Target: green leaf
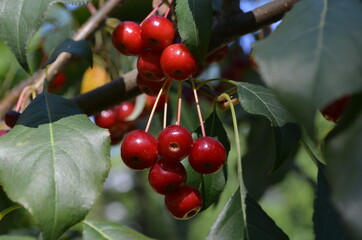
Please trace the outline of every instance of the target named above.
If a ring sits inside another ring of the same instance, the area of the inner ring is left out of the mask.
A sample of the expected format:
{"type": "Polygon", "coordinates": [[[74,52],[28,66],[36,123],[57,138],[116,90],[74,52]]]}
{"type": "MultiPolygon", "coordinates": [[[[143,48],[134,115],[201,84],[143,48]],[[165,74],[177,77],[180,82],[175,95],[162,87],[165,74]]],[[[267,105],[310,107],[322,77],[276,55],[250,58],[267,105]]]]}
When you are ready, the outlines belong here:
{"type": "Polygon", "coordinates": [[[275,143],[275,162],[273,168],[273,172],[282,165],[282,164],[295,149],[299,141],[300,135],[300,131],[298,126],[291,115],[280,103],[277,98],[271,90],[261,86],[243,82],[237,82],[239,100],[244,110],[251,114],[263,115],[269,119],[273,127],[275,143]]]}
{"type": "Polygon", "coordinates": [[[109,135],[108,131],[100,128],[93,124],[85,114],[71,101],[53,94],[43,93],[36,97],[21,115],[15,127],[4,136],[0,138],[0,182],[9,198],[13,201],[23,205],[32,215],[42,231],[44,239],[56,239],[68,228],[84,219],[99,193],[110,168],[109,154],[110,150],[109,135]]]}
{"type": "Polygon", "coordinates": [[[83,234],[84,240],[103,240],[101,239],[108,240],[150,240],[152,239],[132,229],[112,223],[103,222],[89,221],[83,221],[83,234]]]}
{"type": "Polygon", "coordinates": [[[340,217],[335,208],[332,204],[331,199],[331,193],[329,184],[325,175],[326,170],[324,165],[322,163],[318,163],[318,172],[317,187],[316,198],[314,204],[314,212],[313,216],[315,239],[318,240],[338,240],[342,239],[347,240],[351,239],[347,235],[346,231],[342,225],[340,217]]]}
{"type": "Polygon", "coordinates": [[[240,195],[240,190],[238,189],[227,203],[212,227],[207,239],[208,240],[216,240],[220,239],[227,240],[241,239],[250,240],[285,240],[289,239],[288,237],[262,209],[257,202],[247,195],[245,199],[247,219],[248,225],[246,226],[243,220],[240,195]],[[248,228],[249,238],[245,235],[246,227],[248,228]]]}
{"type": "MultiPolygon", "coordinates": [[[[213,204],[218,201],[219,198],[225,187],[227,180],[227,168],[226,166],[221,170],[213,174],[203,175],[195,172],[189,164],[186,168],[187,172],[187,184],[195,187],[200,189],[203,199],[203,204],[202,211],[205,210],[213,204]]],[[[229,153],[230,149],[230,143],[226,132],[223,126],[221,121],[218,116],[215,107],[213,111],[205,121],[204,125],[207,135],[219,140],[224,146],[227,154],[229,153]]],[[[195,130],[198,137],[202,136],[200,127],[195,130]]]]}
{"type": "Polygon", "coordinates": [[[0,240],[36,240],[36,238],[23,236],[14,236],[6,235],[2,235],[1,237],[0,235],[0,240]]]}
{"type": "Polygon", "coordinates": [[[48,0],[29,1],[21,0],[2,0],[0,3],[0,37],[9,47],[18,60],[21,66],[28,72],[30,71],[27,60],[27,55],[26,53],[28,41],[35,32],[41,25],[49,5],[55,2],[60,2],[74,4],[83,4],[91,0],[58,0],[60,1],[48,0]]]}
{"type": "Polygon", "coordinates": [[[328,164],[328,178],[330,181],[332,192],[332,200],[343,219],[346,225],[358,239],[362,239],[362,217],[360,213],[362,212],[362,186],[361,188],[362,177],[361,173],[362,169],[362,114],[359,110],[359,114],[355,120],[350,123],[349,127],[335,134],[326,142],[324,152],[325,158],[328,164]]]}
{"type": "Polygon", "coordinates": [[[91,46],[89,44],[86,40],[83,40],[75,41],[71,39],[67,39],[59,45],[51,54],[49,58],[46,62],[43,67],[52,63],[57,59],[58,55],[62,53],[63,52],[67,52],[82,58],[85,59],[90,66],[93,66],[93,58],[91,46]]]}
{"type": "Polygon", "coordinates": [[[249,194],[255,198],[256,200],[261,198],[266,190],[272,185],[276,184],[284,179],[285,175],[290,171],[295,155],[297,151],[293,151],[282,166],[272,173],[270,171],[273,167],[275,161],[276,153],[275,140],[272,127],[270,124],[269,120],[261,116],[251,116],[250,123],[250,130],[247,139],[247,150],[242,159],[243,179],[249,194]]]}
{"type": "Polygon", "coordinates": [[[361,72],[362,66],[362,41],[360,41],[362,33],[362,2],[358,0],[343,1],[331,0],[303,0],[295,4],[291,11],[286,14],[282,22],[273,34],[264,40],[257,43],[254,48],[254,55],[264,79],[269,87],[275,90],[281,101],[294,116],[305,126],[309,133],[314,133],[314,123],[316,111],[336,99],[348,94],[355,93],[362,90],[361,72]]]}
{"type": "Polygon", "coordinates": [[[212,0],[176,0],[176,8],[175,8],[177,19],[177,25],[178,31],[182,39],[185,44],[189,49],[195,58],[202,64],[207,53],[210,39],[212,23],[212,0]]]}

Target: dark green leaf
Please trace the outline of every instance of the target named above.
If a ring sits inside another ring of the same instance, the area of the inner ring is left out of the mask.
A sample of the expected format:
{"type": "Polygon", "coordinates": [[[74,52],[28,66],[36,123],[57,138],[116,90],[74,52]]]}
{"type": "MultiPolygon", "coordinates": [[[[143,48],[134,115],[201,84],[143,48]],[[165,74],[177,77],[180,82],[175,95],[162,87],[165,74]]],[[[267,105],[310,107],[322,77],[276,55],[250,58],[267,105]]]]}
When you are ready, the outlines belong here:
{"type": "Polygon", "coordinates": [[[84,221],[83,228],[83,234],[84,240],[150,240],[152,239],[132,229],[112,223],[103,222],[89,221],[84,221]]]}
{"type": "Polygon", "coordinates": [[[270,124],[269,120],[264,117],[258,116],[251,116],[250,123],[250,131],[247,140],[247,150],[245,154],[242,158],[242,163],[244,184],[253,198],[258,199],[260,198],[268,187],[281,181],[290,170],[293,162],[292,161],[297,151],[293,151],[282,166],[272,173],[270,171],[273,167],[276,155],[275,140],[272,127],[270,124]]]}
{"type": "Polygon", "coordinates": [[[202,64],[207,53],[211,33],[212,19],[212,0],[176,0],[176,5],[177,27],[180,35],[183,41],[187,46],[195,58],[202,64]]]}
{"type": "Polygon", "coordinates": [[[304,0],[296,3],[290,12],[286,14],[276,31],[269,37],[257,43],[254,48],[255,57],[264,79],[269,87],[275,90],[281,101],[294,116],[305,126],[309,133],[313,132],[316,111],[334,100],[346,95],[362,90],[361,72],[362,66],[362,41],[360,41],[362,34],[362,2],[358,0],[343,1],[333,0],[304,0]]]}
{"type": "Polygon", "coordinates": [[[349,240],[350,238],[348,237],[344,228],[341,224],[340,217],[335,208],[332,204],[331,200],[331,196],[330,187],[328,182],[325,176],[325,167],[322,163],[318,163],[318,172],[317,187],[316,198],[314,204],[314,212],[313,216],[315,239],[318,240],[349,240]]]}
{"type": "Polygon", "coordinates": [[[18,60],[21,66],[28,72],[30,71],[27,60],[26,50],[28,41],[35,32],[41,25],[49,5],[54,2],[61,2],[73,4],[83,4],[91,0],[61,0],[57,1],[51,0],[31,1],[17,0],[2,0],[0,3],[0,37],[9,47],[18,60]]]}
{"type": "Polygon", "coordinates": [[[227,240],[243,239],[248,240],[285,240],[289,239],[288,237],[262,209],[257,202],[247,195],[245,200],[246,206],[246,213],[247,217],[249,238],[245,235],[245,225],[242,214],[240,196],[240,190],[238,189],[227,203],[214,224],[207,238],[209,240],[216,240],[220,239],[227,240]]]}
{"type": "Polygon", "coordinates": [[[18,236],[2,235],[4,236],[0,236],[0,240],[36,240],[36,238],[23,236],[18,236]]]}
{"type": "Polygon", "coordinates": [[[275,142],[275,162],[273,168],[274,171],[282,164],[295,149],[298,143],[300,137],[300,133],[298,125],[294,121],[293,117],[291,115],[280,103],[272,91],[262,86],[250,84],[245,82],[237,82],[239,99],[242,106],[247,113],[262,115],[268,118],[273,126],[275,142]]]}
{"type": "Polygon", "coordinates": [[[43,93],[35,98],[21,115],[15,127],[4,136],[0,138],[0,182],[10,199],[24,206],[32,215],[42,231],[44,239],[57,239],[66,229],[82,220],[87,214],[99,193],[110,168],[109,154],[110,148],[108,131],[95,126],[89,119],[73,102],[53,94],[43,93]]]}
{"type": "Polygon", "coordinates": [[[46,62],[43,67],[52,63],[57,59],[58,55],[62,53],[63,52],[67,52],[82,58],[86,60],[89,65],[92,66],[93,64],[93,59],[91,46],[89,44],[86,40],[75,41],[71,39],[66,39],[63,43],[58,46],[51,54],[49,58],[46,62]]]}
{"type": "Polygon", "coordinates": [[[362,125],[362,114],[359,110],[360,113],[354,121],[350,123],[349,127],[344,129],[331,137],[326,143],[324,152],[325,158],[328,164],[328,178],[330,181],[332,192],[332,199],[348,228],[351,229],[356,236],[356,239],[362,239],[362,217],[360,213],[362,212],[362,184],[361,186],[362,178],[362,125]]]}
{"type": "MultiPolygon", "coordinates": [[[[226,166],[221,170],[213,174],[203,175],[196,172],[188,164],[187,168],[187,184],[188,184],[200,189],[203,199],[203,206],[202,210],[206,210],[210,206],[218,200],[220,195],[224,189],[227,179],[227,168],[226,166]]],[[[210,115],[205,121],[204,124],[207,136],[211,136],[220,141],[224,145],[227,155],[230,150],[230,143],[226,132],[218,116],[217,115],[215,107],[214,110],[210,115]]],[[[197,133],[198,137],[202,136],[200,127],[194,131],[197,133]]]]}

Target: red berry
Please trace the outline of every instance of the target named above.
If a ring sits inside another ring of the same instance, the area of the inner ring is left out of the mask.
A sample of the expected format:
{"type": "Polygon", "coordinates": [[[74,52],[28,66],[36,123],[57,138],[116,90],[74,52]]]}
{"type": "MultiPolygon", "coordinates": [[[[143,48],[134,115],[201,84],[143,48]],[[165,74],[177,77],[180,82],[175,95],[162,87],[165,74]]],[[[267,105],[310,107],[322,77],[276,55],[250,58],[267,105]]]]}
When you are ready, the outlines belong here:
{"type": "Polygon", "coordinates": [[[197,62],[188,49],[185,44],[172,44],[165,49],[162,53],[160,61],[161,67],[165,75],[170,78],[181,81],[186,80],[192,76],[197,70],[197,62]]]}
{"type": "Polygon", "coordinates": [[[127,117],[131,115],[134,109],[134,104],[133,104],[130,102],[124,102],[119,105],[115,107],[114,111],[116,112],[116,116],[118,121],[124,121],[127,117]]]}
{"type": "Polygon", "coordinates": [[[189,219],[196,215],[202,207],[202,199],[201,195],[198,190],[192,187],[186,185],[173,192],[166,194],[165,199],[165,204],[170,214],[174,217],[178,219],[184,220],[189,219]]]}
{"type": "Polygon", "coordinates": [[[175,30],[173,25],[171,21],[166,18],[158,16],[152,16],[144,21],[141,25],[142,31],[141,35],[147,46],[153,50],[162,50],[168,46],[173,42],[175,34],[175,30]]]}
{"type": "Polygon", "coordinates": [[[19,118],[20,114],[18,111],[10,110],[12,111],[8,111],[5,115],[5,119],[4,119],[7,126],[11,127],[12,128],[14,127],[19,118]]]}
{"type": "Polygon", "coordinates": [[[61,73],[57,74],[55,78],[50,83],[48,89],[49,92],[56,92],[64,88],[64,87],[66,83],[66,76],[64,72],[59,72],[61,73]]]}
{"type": "MultiPolygon", "coordinates": [[[[166,80],[156,81],[151,81],[144,78],[139,74],[138,73],[137,80],[137,85],[140,90],[144,93],[150,96],[157,96],[163,85],[166,80]]],[[[165,90],[168,87],[169,83],[165,86],[165,90]]]]}
{"type": "MultiPolygon", "coordinates": [[[[151,112],[152,109],[154,104],[155,104],[156,98],[157,97],[151,96],[147,96],[146,99],[145,109],[147,112],[151,112]]],[[[158,103],[156,107],[156,112],[158,112],[164,109],[164,107],[166,100],[166,94],[162,94],[159,99],[158,103]]],[[[169,99],[170,98],[167,98],[167,102],[169,99]]]]}
{"type": "Polygon", "coordinates": [[[161,159],[150,169],[148,177],[149,182],[151,186],[157,193],[164,194],[174,191],[184,185],[186,181],[186,171],[183,165],[179,162],[171,162],[161,159]]]}
{"type": "Polygon", "coordinates": [[[178,125],[171,125],[161,131],[157,139],[158,148],[158,152],[160,156],[162,156],[165,160],[170,161],[180,161],[188,155],[190,151],[193,141],[191,134],[185,127],[178,125]]]}
{"type": "Polygon", "coordinates": [[[0,137],[8,133],[8,130],[0,130],[0,137]]]}
{"type": "Polygon", "coordinates": [[[326,108],[323,108],[321,112],[324,117],[328,120],[337,123],[344,112],[347,105],[351,97],[350,95],[338,99],[325,107],[326,108]]]}
{"type": "Polygon", "coordinates": [[[109,129],[111,141],[111,145],[115,145],[119,143],[123,139],[124,135],[131,131],[135,129],[135,122],[133,121],[129,121],[125,122],[121,121],[117,121],[114,126],[113,126],[109,129]]]}
{"type": "Polygon", "coordinates": [[[210,174],[216,172],[223,167],[226,161],[226,152],[224,146],[217,140],[211,137],[201,137],[196,139],[193,144],[189,154],[189,163],[193,169],[197,172],[201,174],[210,174]]]}
{"type": "Polygon", "coordinates": [[[145,44],[141,36],[141,28],[137,23],[130,21],[125,21],[117,26],[114,30],[112,36],[112,42],[115,48],[121,53],[128,56],[133,55],[137,55],[141,54],[144,50],[145,48],[145,44]]]}
{"type": "Polygon", "coordinates": [[[161,81],[165,77],[163,73],[161,68],[160,63],[161,52],[148,50],[139,56],[137,63],[137,68],[139,73],[146,79],[152,81],[161,81]]]}
{"type": "Polygon", "coordinates": [[[132,169],[137,170],[142,170],[150,167],[154,165],[158,159],[157,148],[157,140],[149,133],[142,130],[136,130],[131,132],[126,136],[121,145],[121,157],[123,161],[126,165],[132,169]]]}
{"type": "Polygon", "coordinates": [[[114,110],[114,109],[103,110],[100,114],[95,115],[95,121],[96,125],[102,128],[111,128],[116,122],[116,114],[114,110]]]}

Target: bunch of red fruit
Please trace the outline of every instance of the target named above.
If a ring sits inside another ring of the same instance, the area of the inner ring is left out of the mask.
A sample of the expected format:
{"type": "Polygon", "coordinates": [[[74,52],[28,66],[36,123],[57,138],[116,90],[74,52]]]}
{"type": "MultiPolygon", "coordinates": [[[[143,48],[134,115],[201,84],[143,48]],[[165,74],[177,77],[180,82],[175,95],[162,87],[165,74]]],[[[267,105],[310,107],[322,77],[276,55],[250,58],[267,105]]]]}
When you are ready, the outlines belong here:
{"type": "Polygon", "coordinates": [[[95,116],[95,122],[98,126],[103,128],[107,128],[110,132],[111,144],[114,145],[120,142],[124,136],[124,134],[128,132],[132,129],[134,129],[134,121],[128,121],[127,119],[132,113],[134,109],[134,104],[130,102],[124,102],[119,105],[113,108],[105,110],[95,116]]]}
{"type": "Polygon", "coordinates": [[[157,16],[152,16],[144,20],[140,25],[131,21],[126,21],[118,25],[113,32],[112,41],[115,48],[124,55],[133,56],[139,55],[137,63],[137,68],[144,81],[148,81],[151,86],[156,82],[161,82],[168,78],[181,81],[189,79],[197,70],[197,62],[185,45],[180,43],[173,43],[175,36],[175,29],[172,22],[165,17],[157,16]]]}
{"type": "Polygon", "coordinates": [[[150,168],[148,177],[149,183],[154,191],[165,196],[165,204],[171,215],[178,219],[187,219],[192,217],[202,208],[202,199],[198,190],[190,186],[186,185],[186,170],[180,161],[188,157],[189,163],[194,170],[201,174],[211,174],[220,170],[224,165],[226,161],[226,154],[224,146],[216,139],[209,137],[202,137],[198,138],[194,141],[189,131],[184,127],[180,125],[170,125],[162,130],[157,139],[147,132],[142,130],[136,130],[128,134],[123,141],[121,147],[121,157],[125,164],[132,169],[139,170],[150,168]]]}

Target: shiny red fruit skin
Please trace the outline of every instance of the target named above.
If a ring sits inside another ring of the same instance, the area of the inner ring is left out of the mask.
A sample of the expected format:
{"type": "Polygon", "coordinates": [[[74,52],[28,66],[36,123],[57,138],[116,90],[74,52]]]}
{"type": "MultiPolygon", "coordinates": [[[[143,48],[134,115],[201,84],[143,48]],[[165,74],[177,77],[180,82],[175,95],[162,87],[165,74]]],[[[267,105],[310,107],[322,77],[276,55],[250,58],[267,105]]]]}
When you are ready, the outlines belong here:
{"type": "Polygon", "coordinates": [[[18,120],[20,116],[20,112],[12,110],[10,111],[8,111],[5,115],[4,120],[7,126],[10,126],[8,127],[13,128],[18,120]]]}
{"type": "Polygon", "coordinates": [[[0,130],[0,137],[8,133],[8,130],[0,130]]]}
{"type": "Polygon", "coordinates": [[[55,92],[59,91],[65,87],[67,81],[66,76],[64,72],[59,72],[61,73],[57,74],[55,78],[50,83],[48,89],[49,92],[55,92]]]}
{"type": "Polygon", "coordinates": [[[183,165],[179,162],[173,162],[165,161],[161,159],[150,169],[148,177],[149,183],[154,191],[160,194],[165,194],[176,190],[184,185],[186,181],[186,171],[183,165]]]}
{"type": "Polygon", "coordinates": [[[329,121],[336,123],[338,122],[340,118],[343,114],[347,105],[351,98],[351,96],[349,95],[336,100],[324,108],[323,108],[321,112],[324,117],[329,121]]]}
{"type": "Polygon", "coordinates": [[[196,73],[197,69],[197,61],[192,55],[188,48],[183,44],[172,44],[165,49],[162,53],[160,61],[161,67],[164,74],[168,77],[179,81],[183,81],[189,79],[192,75],[196,73]]]}
{"type": "Polygon", "coordinates": [[[141,54],[145,49],[145,44],[141,36],[141,28],[137,23],[130,21],[125,21],[118,25],[114,30],[112,36],[112,42],[114,47],[121,53],[128,56],[133,56],[141,54]]]}
{"type": "Polygon", "coordinates": [[[224,146],[217,140],[211,137],[200,137],[194,141],[191,149],[189,155],[189,163],[193,169],[197,172],[201,174],[211,174],[216,172],[221,169],[224,165],[226,161],[226,152],[224,146]]]}
{"type": "Polygon", "coordinates": [[[161,52],[157,51],[152,51],[148,50],[143,53],[138,57],[137,64],[137,69],[139,73],[144,78],[151,81],[161,81],[165,77],[163,73],[161,68],[160,63],[161,52]]]}
{"type": "Polygon", "coordinates": [[[175,30],[173,25],[171,21],[166,18],[158,16],[152,16],[144,21],[141,26],[142,31],[141,35],[146,44],[150,49],[159,51],[164,49],[172,43],[174,39],[175,34],[175,30]]]}
{"type": "Polygon", "coordinates": [[[202,199],[201,195],[198,190],[192,187],[186,185],[173,192],[169,193],[165,195],[165,204],[169,212],[173,217],[177,219],[184,220],[189,219],[196,215],[202,207],[202,199]]]}
{"type": "Polygon", "coordinates": [[[193,141],[191,134],[186,128],[180,125],[170,125],[161,131],[157,139],[158,151],[159,155],[163,157],[165,161],[180,161],[184,158],[189,154],[193,141]]]}
{"type": "Polygon", "coordinates": [[[142,170],[150,167],[154,165],[158,159],[157,148],[157,140],[149,133],[142,130],[136,130],[131,132],[126,136],[121,145],[121,157],[124,163],[130,168],[136,170],[142,170]]]}
{"type": "MultiPolygon", "coordinates": [[[[151,81],[146,79],[139,74],[137,76],[136,84],[137,82],[137,87],[144,93],[150,96],[157,96],[163,85],[166,80],[156,81],[151,81]]],[[[170,81],[165,87],[166,90],[167,88],[170,83],[170,81]]]]}
{"type": "MultiPolygon", "coordinates": [[[[146,97],[146,101],[145,108],[146,112],[151,112],[154,104],[155,104],[156,100],[156,97],[152,96],[148,96],[146,97]]],[[[160,97],[156,107],[156,110],[154,111],[158,112],[162,111],[164,108],[164,107],[166,100],[169,101],[169,98],[166,98],[166,94],[162,94],[160,97]]]]}
{"type": "Polygon", "coordinates": [[[129,102],[124,102],[119,105],[115,107],[114,111],[116,112],[116,116],[118,121],[125,121],[126,118],[131,115],[135,107],[133,103],[129,102]]]}
{"type": "Polygon", "coordinates": [[[108,129],[112,127],[116,122],[116,114],[114,110],[114,109],[103,110],[100,114],[95,115],[95,121],[96,125],[102,128],[108,128],[108,129]]]}

